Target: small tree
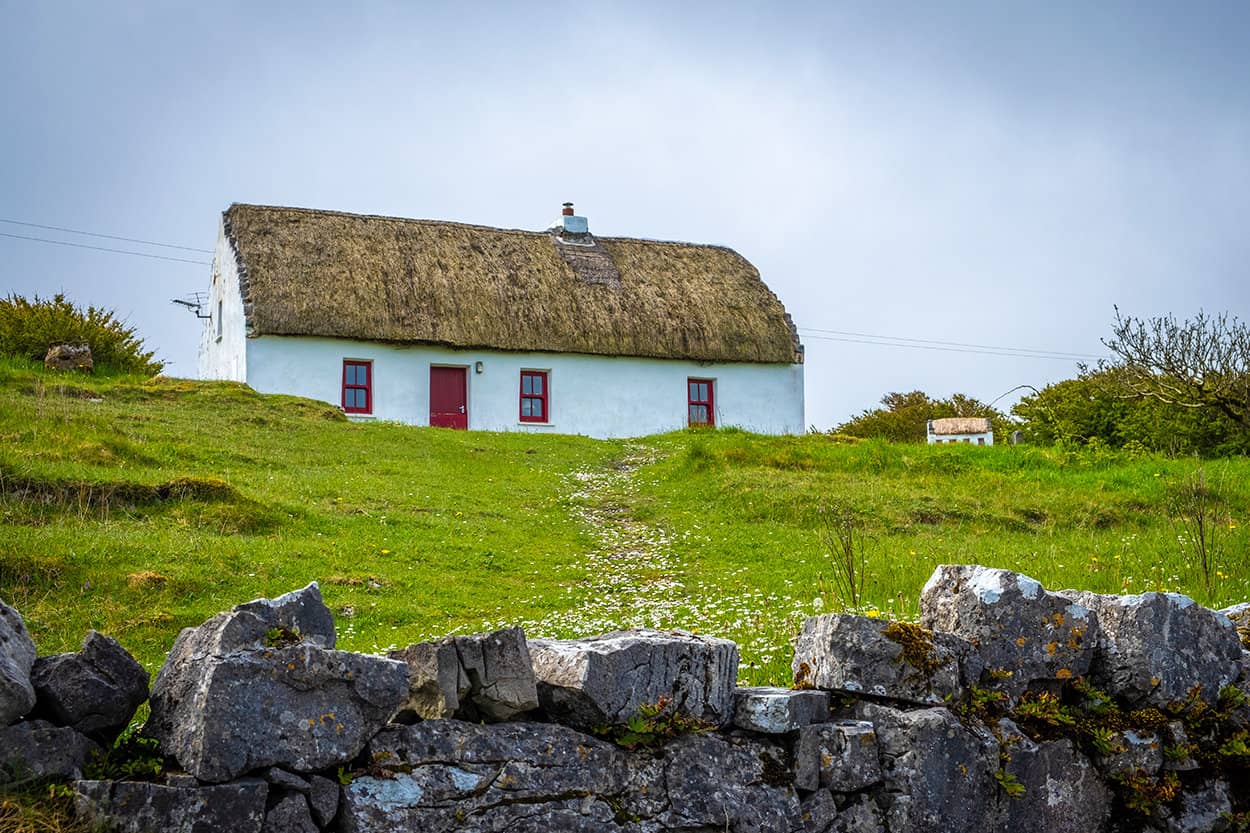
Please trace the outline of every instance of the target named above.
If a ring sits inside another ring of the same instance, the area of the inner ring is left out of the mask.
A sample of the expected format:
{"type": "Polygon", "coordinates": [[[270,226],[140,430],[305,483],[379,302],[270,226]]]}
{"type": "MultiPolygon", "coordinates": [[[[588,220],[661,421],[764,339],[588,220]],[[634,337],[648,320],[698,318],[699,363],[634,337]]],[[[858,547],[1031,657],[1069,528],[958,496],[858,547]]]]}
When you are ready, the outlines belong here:
{"type": "Polygon", "coordinates": [[[1103,342],[1116,356],[1116,361],[1099,365],[1104,369],[1117,369],[1124,384],[1133,394],[1182,408],[1215,410],[1239,425],[1242,431],[1250,432],[1250,327],[1225,313],[1212,317],[1200,311],[1194,319],[1179,322],[1171,315],[1147,319],[1123,316],[1117,306],[1112,338],[1103,342]]]}
{"type": "Polygon", "coordinates": [[[35,296],[30,300],[14,293],[0,300],[0,354],[37,360],[42,360],[51,346],[64,343],[89,344],[96,365],[124,372],[155,375],[163,369],[164,363],[156,359],[154,351],[147,351],[134,328],[117,319],[113,311],[90,306],[84,309],[74,305],[60,293],[47,300],[35,296]]]}

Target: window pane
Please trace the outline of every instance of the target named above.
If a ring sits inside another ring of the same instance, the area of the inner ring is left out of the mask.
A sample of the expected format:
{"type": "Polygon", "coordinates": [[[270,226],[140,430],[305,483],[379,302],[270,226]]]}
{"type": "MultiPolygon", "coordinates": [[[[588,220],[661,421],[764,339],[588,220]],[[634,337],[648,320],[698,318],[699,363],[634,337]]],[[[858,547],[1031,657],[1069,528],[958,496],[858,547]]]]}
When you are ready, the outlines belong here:
{"type": "Polygon", "coordinates": [[[705,402],[709,401],[709,386],[705,383],[699,383],[699,402],[705,402]]]}
{"type": "Polygon", "coordinates": [[[521,416],[526,417],[532,416],[531,407],[531,399],[527,398],[521,398],[521,416]]]}
{"type": "Polygon", "coordinates": [[[365,409],[367,406],[367,398],[366,391],[358,388],[353,390],[354,396],[354,407],[361,409],[365,409]]]}
{"type": "Polygon", "coordinates": [[[688,396],[691,401],[697,401],[698,397],[697,391],[698,387],[696,383],[690,382],[689,385],[689,391],[688,396]]]}
{"type": "Polygon", "coordinates": [[[533,393],[537,395],[542,395],[543,391],[543,375],[535,375],[533,378],[533,393]]]}
{"type": "Polygon", "coordinates": [[[345,364],[345,384],[350,385],[356,384],[355,379],[355,366],[350,364],[345,364]]]}
{"type": "Polygon", "coordinates": [[[532,384],[533,380],[531,376],[527,374],[522,374],[521,381],[521,392],[524,394],[532,394],[533,392],[532,384]]]}
{"type": "Polygon", "coordinates": [[[541,420],[545,421],[546,417],[543,407],[543,402],[540,398],[533,400],[533,415],[541,420]]]}

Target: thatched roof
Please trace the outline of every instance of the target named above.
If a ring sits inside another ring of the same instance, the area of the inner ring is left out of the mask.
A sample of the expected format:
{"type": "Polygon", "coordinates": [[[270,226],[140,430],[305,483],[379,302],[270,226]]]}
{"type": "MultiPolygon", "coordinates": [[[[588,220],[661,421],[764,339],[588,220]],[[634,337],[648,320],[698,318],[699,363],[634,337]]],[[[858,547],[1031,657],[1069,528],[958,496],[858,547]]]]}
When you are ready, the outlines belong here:
{"type": "Polygon", "coordinates": [[[949,435],[986,433],[992,430],[990,418],[962,417],[935,419],[931,421],[931,430],[934,435],[949,435]]]}
{"type": "Polygon", "coordinates": [[[572,248],[548,233],[303,209],[233,204],[223,215],[239,268],[250,335],[305,335],[458,347],[746,362],[801,363],[802,351],[790,317],[750,263],[730,248],[623,238],[591,238],[587,246],[572,248]]]}

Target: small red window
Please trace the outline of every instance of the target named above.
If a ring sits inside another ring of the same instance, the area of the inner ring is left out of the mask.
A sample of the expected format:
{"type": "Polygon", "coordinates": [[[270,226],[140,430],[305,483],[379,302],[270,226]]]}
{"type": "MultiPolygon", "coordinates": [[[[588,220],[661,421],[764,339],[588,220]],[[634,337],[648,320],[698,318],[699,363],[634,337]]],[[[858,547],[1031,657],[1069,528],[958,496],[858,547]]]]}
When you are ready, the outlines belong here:
{"type": "Polygon", "coordinates": [[[371,362],[355,361],[344,360],[343,367],[342,403],[343,410],[347,413],[355,413],[368,414],[372,412],[372,393],[371,362]]]}
{"type": "Polygon", "coordinates": [[[715,424],[713,393],[713,380],[690,378],[688,382],[688,425],[693,426],[711,426],[715,424]]]}
{"type": "Polygon", "coordinates": [[[549,411],[548,406],[549,398],[548,375],[546,371],[520,371],[520,422],[549,422],[549,411]]]}

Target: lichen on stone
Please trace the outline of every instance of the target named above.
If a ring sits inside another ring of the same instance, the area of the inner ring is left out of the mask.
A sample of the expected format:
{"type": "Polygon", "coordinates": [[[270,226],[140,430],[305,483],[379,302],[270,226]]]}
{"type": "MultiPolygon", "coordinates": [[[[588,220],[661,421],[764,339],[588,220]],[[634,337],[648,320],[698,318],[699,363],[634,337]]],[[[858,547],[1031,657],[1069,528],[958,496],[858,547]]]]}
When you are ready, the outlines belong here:
{"type": "Polygon", "coordinates": [[[930,677],[944,664],[934,649],[933,632],[913,623],[895,621],[888,624],[882,632],[884,636],[902,647],[902,661],[930,677]]]}

